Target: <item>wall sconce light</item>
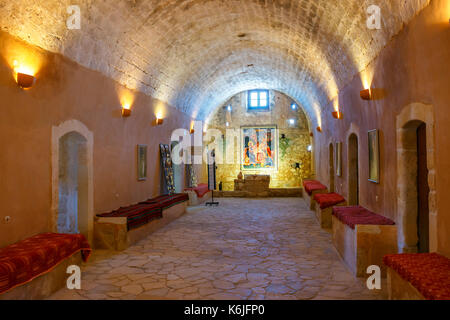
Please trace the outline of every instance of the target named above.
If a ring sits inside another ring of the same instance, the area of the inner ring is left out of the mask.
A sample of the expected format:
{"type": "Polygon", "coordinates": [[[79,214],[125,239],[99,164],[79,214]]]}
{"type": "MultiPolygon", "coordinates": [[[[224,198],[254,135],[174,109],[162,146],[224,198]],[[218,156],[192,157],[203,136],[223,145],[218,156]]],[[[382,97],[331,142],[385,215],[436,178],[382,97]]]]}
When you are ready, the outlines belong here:
{"type": "Polygon", "coordinates": [[[309,152],[313,151],[312,150],[312,145],[308,145],[307,150],[309,152]]]}
{"type": "Polygon", "coordinates": [[[226,127],[229,127],[230,125],[230,123],[228,122],[226,122],[226,127]]]}
{"type": "Polygon", "coordinates": [[[291,105],[291,109],[293,110],[297,110],[297,107],[296,103],[292,103],[291,105]]]}
{"type": "Polygon", "coordinates": [[[164,120],[165,119],[160,118],[156,118],[156,125],[162,125],[164,120]]]}
{"type": "Polygon", "coordinates": [[[363,90],[360,93],[360,97],[364,100],[372,100],[372,92],[371,88],[363,90]]]}
{"type": "Polygon", "coordinates": [[[231,112],[232,110],[232,109],[231,105],[228,105],[227,108],[228,112],[231,112]]]}
{"type": "Polygon", "coordinates": [[[17,82],[20,87],[26,89],[26,88],[30,88],[34,85],[35,81],[35,77],[34,76],[22,73],[17,73],[17,82]]]}
{"type": "Polygon", "coordinates": [[[14,72],[16,76],[16,80],[18,84],[20,87],[25,89],[30,88],[34,85],[36,79],[32,73],[32,72],[27,69],[28,68],[20,67],[17,61],[13,61],[14,68],[14,72]]]}
{"type": "Polygon", "coordinates": [[[332,112],[332,114],[333,118],[338,119],[342,119],[343,115],[342,112],[338,111],[336,111],[332,112]]]}
{"type": "Polygon", "coordinates": [[[129,117],[131,114],[131,110],[129,105],[125,105],[123,106],[122,107],[122,117],[129,117]]]}
{"type": "Polygon", "coordinates": [[[190,134],[194,134],[195,132],[194,128],[191,128],[190,130],[190,134]]]}
{"type": "Polygon", "coordinates": [[[322,132],[322,128],[319,126],[315,129],[319,132],[322,132]]]}
{"type": "Polygon", "coordinates": [[[295,119],[289,119],[289,124],[291,125],[295,125],[295,119]]]}

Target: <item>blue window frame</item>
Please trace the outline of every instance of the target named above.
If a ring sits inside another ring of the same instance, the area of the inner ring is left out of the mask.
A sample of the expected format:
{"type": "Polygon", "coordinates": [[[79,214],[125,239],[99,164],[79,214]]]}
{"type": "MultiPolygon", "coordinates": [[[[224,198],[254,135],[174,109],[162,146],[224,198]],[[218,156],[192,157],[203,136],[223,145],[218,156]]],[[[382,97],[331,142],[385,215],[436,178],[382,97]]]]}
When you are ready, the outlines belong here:
{"type": "Polygon", "coordinates": [[[269,100],[269,90],[263,90],[260,89],[256,90],[252,90],[248,91],[248,103],[247,108],[248,110],[257,111],[266,111],[270,109],[269,100]]]}

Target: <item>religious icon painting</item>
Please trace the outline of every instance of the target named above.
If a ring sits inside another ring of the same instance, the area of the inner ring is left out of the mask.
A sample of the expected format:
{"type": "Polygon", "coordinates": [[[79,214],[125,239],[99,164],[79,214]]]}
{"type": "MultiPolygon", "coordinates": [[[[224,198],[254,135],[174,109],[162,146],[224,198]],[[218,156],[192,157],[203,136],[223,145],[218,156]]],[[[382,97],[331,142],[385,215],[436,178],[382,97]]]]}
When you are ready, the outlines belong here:
{"type": "Polygon", "coordinates": [[[242,133],[241,131],[242,139],[241,162],[242,170],[246,171],[257,170],[277,170],[278,164],[278,148],[277,143],[278,139],[277,134],[278,134],[276,126],[263,126],[261,127],[242,127],[242,133]]]}

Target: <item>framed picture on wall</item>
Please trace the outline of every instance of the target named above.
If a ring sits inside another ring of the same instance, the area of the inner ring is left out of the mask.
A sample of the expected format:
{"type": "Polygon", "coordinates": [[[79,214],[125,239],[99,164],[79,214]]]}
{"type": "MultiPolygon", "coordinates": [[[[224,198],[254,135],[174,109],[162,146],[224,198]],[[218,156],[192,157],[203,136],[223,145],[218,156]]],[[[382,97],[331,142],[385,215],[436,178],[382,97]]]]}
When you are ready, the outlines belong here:
{"type": "Polygon", "coordinates": [[[337,142],[336,145],[336,175],[340,177],[342,176],[342,142],[337,142]]]}
{"type": "Polygon", "coordinates": [[[147,146],[145,145],[138,145],[137,148],[138,171],[138,181],[143,181],[147,179],[147,146]]]}
{"type": "Polygon", "coordinates": [[[241,170],[246,171],[252,171],[256,170],[260,171],[267,170],[278,170],[278,147],[277,143],[278,139],[278,131],[276,126],[262,126],[260,127],[241,127],[241,142],[242,140],[241,149],[241,170]]]}
{"type": "Polygon", "coordinates": [[[379,161],[380,161],[379,138],[379,130],[373,130],[368,132],[368,136],[369,158],[369,181],[376,183],[380,183],[380,165],[379,161]]]}

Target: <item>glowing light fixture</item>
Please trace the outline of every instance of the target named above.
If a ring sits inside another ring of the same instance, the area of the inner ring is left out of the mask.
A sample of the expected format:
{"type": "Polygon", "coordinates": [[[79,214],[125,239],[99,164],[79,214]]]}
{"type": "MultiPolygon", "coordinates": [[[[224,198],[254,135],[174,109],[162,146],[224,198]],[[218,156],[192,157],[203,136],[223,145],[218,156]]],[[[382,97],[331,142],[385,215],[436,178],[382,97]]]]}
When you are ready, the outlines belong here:
{"type": "Polygon", "coordinates": [[[363,90],[360,92],[360,97],[364,100],[372,100],[372,89],[370,88],[363,90]]]}
{"type": "Polygon", "coordinates": [[[231,112],[232,110],[232,109],[231,105],[228,105],[227,108],[228,112],[231,112]]]}
{"type": "Polygon", "coordinates": [[[31,69],[21,65],[15,60],[13,63],[15,76],[17,82],[20,87],[26,89],[26,88],[30,88],[34,85],[36,78],[34,77],[34,73],[31,69]]]}
{"type": "Polygon", "coordinates": [[[291,109],[293,110],[297,110],[297,108],[298,108],[296,103],[292,103],[291,105],[291,109]]]}
{"type": "Polygon", "coordinates": [[[161,110],[160,110],[156,112],[156,119],[155,121],[156,125],[162,125],[164,121],[163,116],[163,114],[161,110]]]}
{"type": "Polygon", "coordinates": [[[342,112],[338,111],[334,111],[333,113],[332,111],[332,116],[336,119],[342,119],[343,115],[342,112]]]}
{"type": "Polygon", "coordinates": [[[291,125],[295,125],[295,119],[289,119],[289,124],[291,125]]]}
{"type": "Polygon", "coordinates": [[[229,127],[230,123],[228,122],[226,122],[226,127],[229,127]]]}
{"type": "Polygon", "coordinates": [[[122,117],[129,117],[131,115],[131,111],[130,106],[129,104],[126,104],[122,106],[122,117]]]}
{"type": "Polygon", "coordinates": [[[312,145],[308,145],[307,150],[309,152],[313,151],[312,150],[312,145]]]}

